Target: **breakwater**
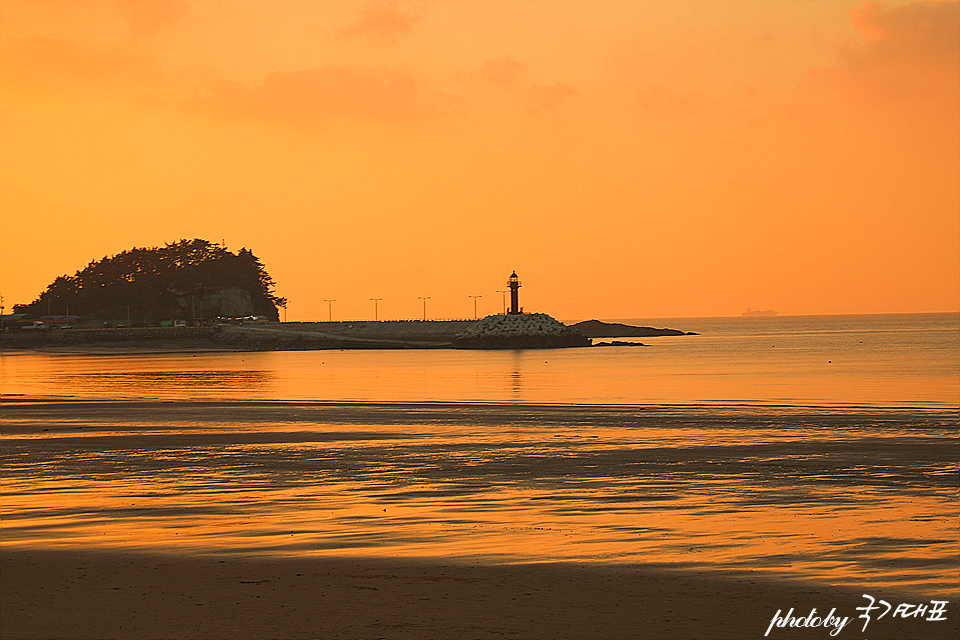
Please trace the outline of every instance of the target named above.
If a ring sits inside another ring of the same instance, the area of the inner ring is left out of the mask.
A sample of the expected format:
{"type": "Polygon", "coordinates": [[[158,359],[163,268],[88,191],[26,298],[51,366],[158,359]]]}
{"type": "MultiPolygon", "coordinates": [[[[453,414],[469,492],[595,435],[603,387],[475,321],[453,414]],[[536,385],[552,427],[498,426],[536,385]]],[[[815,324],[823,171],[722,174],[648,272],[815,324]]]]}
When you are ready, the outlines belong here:
{"type": "Polygon", "coordinates": [[[455,336],[472,325],[475,321],[370,321],[372,322],[274,323],[193,327],[146,327],[9,331],[0,335],[0,347],[4,350],[42,350],[102,348],[161,351],[166,350],[260,350],[375,348],[449,348],[455,336]]]}
{"type": "Polygon", "coordinates": [[[58,329],[8,331],[0,335],[0,345],[4,349],[28,349],[52,346],[114,345],[145,345],[149,344],[192,345],[202,346],[215,344],[215,338],[220,332],[220,327],[132,327],[130,328],[58,329]]]}

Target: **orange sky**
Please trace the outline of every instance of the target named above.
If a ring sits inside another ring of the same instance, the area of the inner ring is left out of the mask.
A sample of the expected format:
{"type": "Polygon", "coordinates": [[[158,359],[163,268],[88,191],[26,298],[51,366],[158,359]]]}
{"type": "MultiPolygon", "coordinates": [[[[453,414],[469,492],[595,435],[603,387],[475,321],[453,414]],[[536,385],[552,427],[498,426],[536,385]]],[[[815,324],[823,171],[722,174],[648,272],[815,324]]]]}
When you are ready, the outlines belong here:
{"type": "Polygon", "coordinates": [[[4,0],[0,4],[0,288],[6,308],[33,300],[52,279],[128,248],[197,237],[254,250],[289,300],[288,320],[326,319],[330,298],[335,319],[371,319],[376,296],[381,318],[420,318],[424,295],[430,317],[472,317],[474,294],[481,314],[499,312],[506,276],[519,272],[523,307],[565,319],[738,315],[749,307],[794,314],[957,311],[960,305],[960,8],[958,2],[775,1],[439,1],[427,2],[4,0]]]}

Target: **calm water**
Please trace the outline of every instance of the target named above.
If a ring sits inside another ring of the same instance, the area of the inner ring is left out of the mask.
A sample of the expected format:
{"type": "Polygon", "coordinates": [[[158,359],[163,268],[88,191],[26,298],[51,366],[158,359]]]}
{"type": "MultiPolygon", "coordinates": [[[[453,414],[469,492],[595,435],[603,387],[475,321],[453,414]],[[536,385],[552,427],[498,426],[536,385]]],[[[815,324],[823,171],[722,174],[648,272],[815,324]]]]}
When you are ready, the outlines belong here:
{"type": "Polygon", "coordinates": [[[4,355],[0,360],[0,377],[5,394],[164,398],[193,397],[383,401],[506,401],[595,404],[684,404],[742,403],[770,405],[960,407],[960,314],[646,320],[629,321],[650,326],[669,326],[702,335],[643,339],[645,346],[584,349],[509,351],[394,350],[314,351],[112,356],[4,355]]]}
{"type": "Polygon", "coordinates": [[[957,419],[960,360],[958,314],[916,316],[654,320],[637,323],[701,332],[702,336],[644,339],[646,347],[500,352],[418,351],[342,351],[110,356],[3,355],[2,525],[4,545],[147,548],[185,553],[303,554],[445,557],[487,562],[645,562],[771,573],[784,577],[953,598],[957,587],[957,419]],[[76,398],[67,402],[37,403],[8,394],[76,398]]]}

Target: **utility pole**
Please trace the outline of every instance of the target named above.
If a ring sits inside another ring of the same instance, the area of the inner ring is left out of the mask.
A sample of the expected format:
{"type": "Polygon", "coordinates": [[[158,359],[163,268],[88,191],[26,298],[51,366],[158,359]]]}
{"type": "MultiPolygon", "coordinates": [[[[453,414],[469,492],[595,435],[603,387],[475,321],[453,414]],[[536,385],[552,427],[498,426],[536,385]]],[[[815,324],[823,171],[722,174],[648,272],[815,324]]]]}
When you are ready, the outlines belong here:
{"type": "Polygon", "coordinates": [[[471,295],[467,297],[469,297],[473,298],[474,306],[474,315],[475,319],[478,319],[477,306],[477,298],[481,298],[483,296],[479,295],[471,295]]]}
{"type": "Polygon", "coordinates": [[[498,290],[497,292],[503,294],[502,297],[502,309],[503,309],[502,313],[506,315],[506,305],[505,296],[508,291],[506,290],[498,290]]]}
{"type": "Polygon", "coordinates": [[[332,302],[337,301],[334,299],[325,299],[324,301],[328,303],[328,321],[332,322],[332,302]]]}
{"type": "Polygon", "coordinates": [[[430,297],[419,297],[417,298],[423,301],[423,319],[425,322],[426,318],[426,300],[430,299],[430,297]]]}
{"type": "Polygon", "coordinates": [[[370,300],[375,302],[375,321],[378,321],[378,301],[382,300],[382,298],[371,298],[370,300]]]}

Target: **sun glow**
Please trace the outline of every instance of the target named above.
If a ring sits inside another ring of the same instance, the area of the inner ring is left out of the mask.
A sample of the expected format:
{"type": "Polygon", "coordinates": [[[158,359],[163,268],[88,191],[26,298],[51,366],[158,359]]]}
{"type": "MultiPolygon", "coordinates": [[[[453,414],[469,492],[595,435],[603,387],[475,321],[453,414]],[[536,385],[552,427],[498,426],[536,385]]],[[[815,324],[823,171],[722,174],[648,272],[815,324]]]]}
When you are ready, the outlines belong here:
{"type": "Polygon", "coordinates": [[[375,297],[382,318],[419,318],[421,296],[428,296],[433,317],[472,317],[475,293],[481,315],[498,312],[501,279],[514,268],[524,276],[526,308],[563,319],[738,315],[749,306],[787,314],[951,311],[960,308],[960,163],[957,2],[550,2],[383,3],[45,2],[6,0],[0,28],[2,221],[0,268],[5,306],[31,301],[54,278],[126,249],[197,237],[255,250],[289,301],[289,320],[323,319],[332,298],[342,319],[371,319],[375,297]]]}

